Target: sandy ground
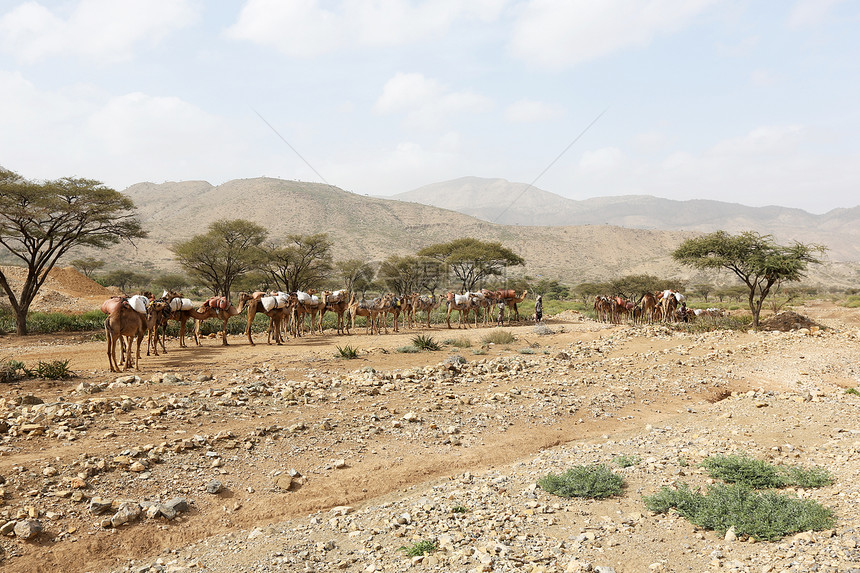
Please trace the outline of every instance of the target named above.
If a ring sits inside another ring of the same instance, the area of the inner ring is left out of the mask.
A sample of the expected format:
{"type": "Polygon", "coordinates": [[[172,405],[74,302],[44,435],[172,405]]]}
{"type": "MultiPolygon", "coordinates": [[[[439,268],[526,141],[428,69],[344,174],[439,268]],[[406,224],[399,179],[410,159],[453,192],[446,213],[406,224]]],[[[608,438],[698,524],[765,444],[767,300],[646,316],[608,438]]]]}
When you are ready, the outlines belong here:
{"type": "MultiPolygon", "coordinates": [[[[702,571],[728,567],[728,558],[712,555],[722,538],[678,520],[646,515],[640,496],[684,476],[680,451],[694,464],[708,451],[742,451],[803,464],[827,466],[837,476],[836,484],[809,494],[836,508],[840,523],[831,538],[847,544],[859,523],[856,475],[860,475],[860,400],[843,391],[860,385],[860,313],[824,302],[794,309],[830,328],[820,333],[715,333],[685,336],[660,327],[607,326],[570,313],[547,320],[547,331],[526,323],[505,328],[517,337],[510,345],[486,345],[481,340],[493,328],[408,330],[386,335],[307,336],[281,346],[249,345],[243,336],[231,336],[227,348],[208,338],[201,347],[180,348],[170,339],[166,356],[143,357],[138,379],[122,384],[106,369],[105,343],[92,341],[92,334],[0,338],[0,357],[25,361],[68,359],[77,377],[67,381],[29,380],[3,386],[0,410],[9,427],[0,435],[0,524],[38,518],[44,531],[31,541],[8,534],[0,539],[3,571],[207,570],[390,571],[418,567],[438,571],[505,570],[546,571],[585,570],[585,562],[625,571],[669,570],[702,571]],[[430,516],[424,529],[412,522],[391,526],[330,524],[331,508],[350,506],[348,512],[389,512],[403,504],[430,514],[455,494],[432,502],[433,492],[456,485],[460,496],[479,495],[487,513],[510,511],[504,501],[493,502],[501,475],[528,493],[527,506],[513,510],[515,529],[491,538],[524,553],[513,560],[476,544],[497,533],[492,528],[451,540],[451,548],[430,559],[409,560],[396,547],[453,529],[430,516]],[[648,461],[627,476],[632,485],[622,500],[587,504],[533,491],[535,478],[578,460],[610,463],[616,455],[639,454],[648,461]],[[92,498],[157,502],[179,496],[189,499],[190,509],[173,520],[143,517],[118,526],[89,510],[92,498]],[[641,523],[621,536],[622,525],[590,545],[570,541],[614,515],[638,515],[641,523]],[[397,353],[418,332],[444,340],[469,340],[469,348],[446,344],[440,352],[397,353]],[[359,348],[358,360],[337,359],[337,345],[359,348]],[[825,449],[827,439],[844,439],[844,452],[825,449]],[[244,551],[236,538],[272,545],[244,551]],[[216,494],[205,491],[214,479],[222,486],[216,494]],[[565,519],[546,520],[552,512],[564,512],[565,519]]],[[[739,571],[847,571],[856,552],[813,557],[791,569],[792,556],[776,544],[758,543],[738,554],[739,571]]],[[[703,479],[700,471],[686,469],[687,479],[703,479]]]]}

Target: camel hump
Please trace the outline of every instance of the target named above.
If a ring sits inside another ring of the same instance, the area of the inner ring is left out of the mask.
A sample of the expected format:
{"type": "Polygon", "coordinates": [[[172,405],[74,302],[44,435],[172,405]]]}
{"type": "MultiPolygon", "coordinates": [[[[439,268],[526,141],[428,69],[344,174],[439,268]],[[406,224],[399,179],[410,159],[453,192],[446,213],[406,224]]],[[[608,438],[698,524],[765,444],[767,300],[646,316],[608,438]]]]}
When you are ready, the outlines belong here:
{"type": "Polygon", "coordinates": [[[125,297],[119,296],[115,296],[103,302],[100,308],[102,312],[106,314],[110,314],[121,308],[123,304],[126,300],[125,297]]]}
{"type": "Polygon", "coordinates": [[[256,291],[251,294],[252,299],[259,300],[263,298],[266,294],[265,292],[261,291],[256,291]]]}
{"type": "Polygon", "coordinates": [[[231,306],[227,298],[222,296],[215,296],[217,297],[212,297],[207,300],[203,305],[215,309],[219,309],[223,310],[231,306]]]}

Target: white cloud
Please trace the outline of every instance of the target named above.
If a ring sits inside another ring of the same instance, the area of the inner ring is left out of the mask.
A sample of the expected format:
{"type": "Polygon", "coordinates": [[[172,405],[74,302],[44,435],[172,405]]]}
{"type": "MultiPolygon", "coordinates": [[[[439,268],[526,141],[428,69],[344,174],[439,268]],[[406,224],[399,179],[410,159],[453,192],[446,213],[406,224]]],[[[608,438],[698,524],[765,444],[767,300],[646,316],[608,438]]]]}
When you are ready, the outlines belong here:
{"type": "Polygon", "coordinates": [[[404,0],[343,0],[334,3],[317,0],[247,0],[236,23],[227,30],[228,37],[274,47],[286,55],[296,57],[310,57],[356,46],[389,47],[438,38],[446,34],[452,24],[462,20],[487,22],[497,19],[507,0],[481,0],[470,2],[458,0],[439,0],[419,2],[404,0]]]}
{"type": "Polygon", "coordinates": [[[564,110],[558,106],[552,105],[544,102],[531,100],[521,100],[509,106],[505,111],[505,117],[509,122],[518,123],[530,123],[543,122],[557,119],[564,115],[564,110]]]}
{"type": "Polygon", "coordinates": [[[844,0],[798,0],[793,6],[789,15],[788,25],[793,28],[797,28],[817,25],[826,20],[834,8],[838,5],[844,2],[844,0]]]}
{"type": "Polygon", "coordinates": [[[608,172],[613,170],[626,161],[625,155],[619,148],[613,147],[608,147],[584,152],[579,163],[579,169],[585,172],[595,173],[608,172]]]}
{"type": "Polygon", "coordinates": [[[549,68],[560,68],[596,59],[630,47],[646,46],[656,37],[682,29],[716,0],[651,0],[636,2],[625,0],[531,0],[522,7],[514,28],[510,49],[520,59],[549,68]]]}
{"type": "Polygon", "coordinates": [[[101,62],[114,62],[129,59],[138,45],[154,45],[171,31],[190,25],[197,17],[194,0],[147,0],[143,2],[118,2],[114,0],[80,0],[67,14],[60,10],[52,10],[35,1],[20,4],[0,17],[0,50],[9,52],[22,61],[31,62],[59,56],[74,55],[101,62]]]}
{"type": "Polygon", "coordinates": [[[428,78],[418,73],[399,73],[387,81],[374,107],[375,111],[380,114],[405,113],[407,126],[431,129],[439,129],[446,118],[451,115],[466,112],[482,112],[492,108],[492,102],[487,98],[469,91],[453,91],[432,78],[428,78]]]}

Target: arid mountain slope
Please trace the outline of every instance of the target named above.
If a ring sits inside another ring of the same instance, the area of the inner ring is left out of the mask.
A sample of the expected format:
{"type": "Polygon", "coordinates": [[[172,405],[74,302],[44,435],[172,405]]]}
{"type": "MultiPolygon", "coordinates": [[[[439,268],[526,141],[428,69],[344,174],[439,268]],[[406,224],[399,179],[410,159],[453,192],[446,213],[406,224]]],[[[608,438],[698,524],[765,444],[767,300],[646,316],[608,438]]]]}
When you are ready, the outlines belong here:
{"type": "Polygon", "coordinates": [[[270,239],[277,243],[290,234],[326,232],[335,240],[335,259],[358,258],[381,261],[390,255],[413,254],[424,246],[466,236],[501,242],[527,259],[527,267],[516,272],[577,282],[601,279],[633,272],[647,272],[670,276],[689,276],[689,271],[674,264],[669,256],[671,249],[690,235],[685,233],[627,229],[607,226],[559,227],[526,227],[497,225],[455,212],[424,205],[357,195],[328,185],[264,178],[231,181],[215,187],[205,182],[147,183],[136,184],[125,191],[134,201],[150,237],[139,242],[137,253],[130,254],[127,245],[111,250],[115,262],[121,254],[137,262],[150,262],[160,268],[173,267],[175,263],[169,248],[172,244],[205,231],[208,224],[219,219],[246,218],[270,229],[270,239]]]}
{"type": "Polygon", "coordinates": [[[394,199],[447,208],[485,220],[511,225],[611,225],[632,228],[703,232],[723,230],[733,233],[748,230],[774,235],[781,242],[799,241],[826,245],[829,249],[828,258],[834,261],[860,261],[860,206],[848,209],[835,209],[822,215],[815,215],[802,210],[775,206],[755,207],[709,200],[676,201],[649,196],[630,196],[602,197],[576,201],[521,183],[475,177],[462,178],[433,184],[393,196],[394,199]]]}
{"type": "MultiPolygon", "coordinates": [[[[157,269],[177,269],[169,246],[205,231],[211,222],[221,219],[245,218],[269,228],[271,241],[278,244],[290,234],[326,232],[335,241],[335,259],[359,258],[379,262],[391,255],[413,254],[423,246],[467,236],[501,242],[525,258],[528,265],[512,272],[562,280],[572,284],[606,279],[632,273],[646,273],[669,277],[690,278],[694,271],[675,265],[670,256],[671,251],[686,238],[692,236],[690,232],[634,229],[603,225],[569,226],[532,226],[498,225],[449,210],[408,202],[357,195],[329,185],[265,178],[232,181],[216,186],[202,181],[158,184],[140,183],[125,190],[138,207],[142,222],[151,235],[138,243],[136,251],[123,244],[97,256],[107,259],[112,266],[127,265],[157,269]]],[[[824,282],[842,284],[853,269],[828,269],[817,274],[824,282]]]]}

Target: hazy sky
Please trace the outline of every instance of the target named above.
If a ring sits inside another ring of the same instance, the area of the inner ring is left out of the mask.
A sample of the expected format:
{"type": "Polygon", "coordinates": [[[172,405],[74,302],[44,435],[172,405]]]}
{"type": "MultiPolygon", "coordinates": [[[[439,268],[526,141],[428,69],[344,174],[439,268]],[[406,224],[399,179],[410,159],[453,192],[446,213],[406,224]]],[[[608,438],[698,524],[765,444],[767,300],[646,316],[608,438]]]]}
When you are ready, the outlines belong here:
{"type": "Polygon", "coordinates": [[[575,199],[606,195],[647,194],[674,199],[708,198],[756,206],[776,204],[818,212],[860,204],[860,2],[833,0],[428,0],[259,0],[206,2],[202,0],[121,0],[0,1],[0,165],[36,180],[73,175],[101,180],[119,190],[140,181],[206,180],[216,185],[232,179],[265,176],[329,183],[362,194],[387,195],[470,174],[525,183],[575,199]],[[550,165],[604,109],[606,113],[548,169],[550,165]]]}

